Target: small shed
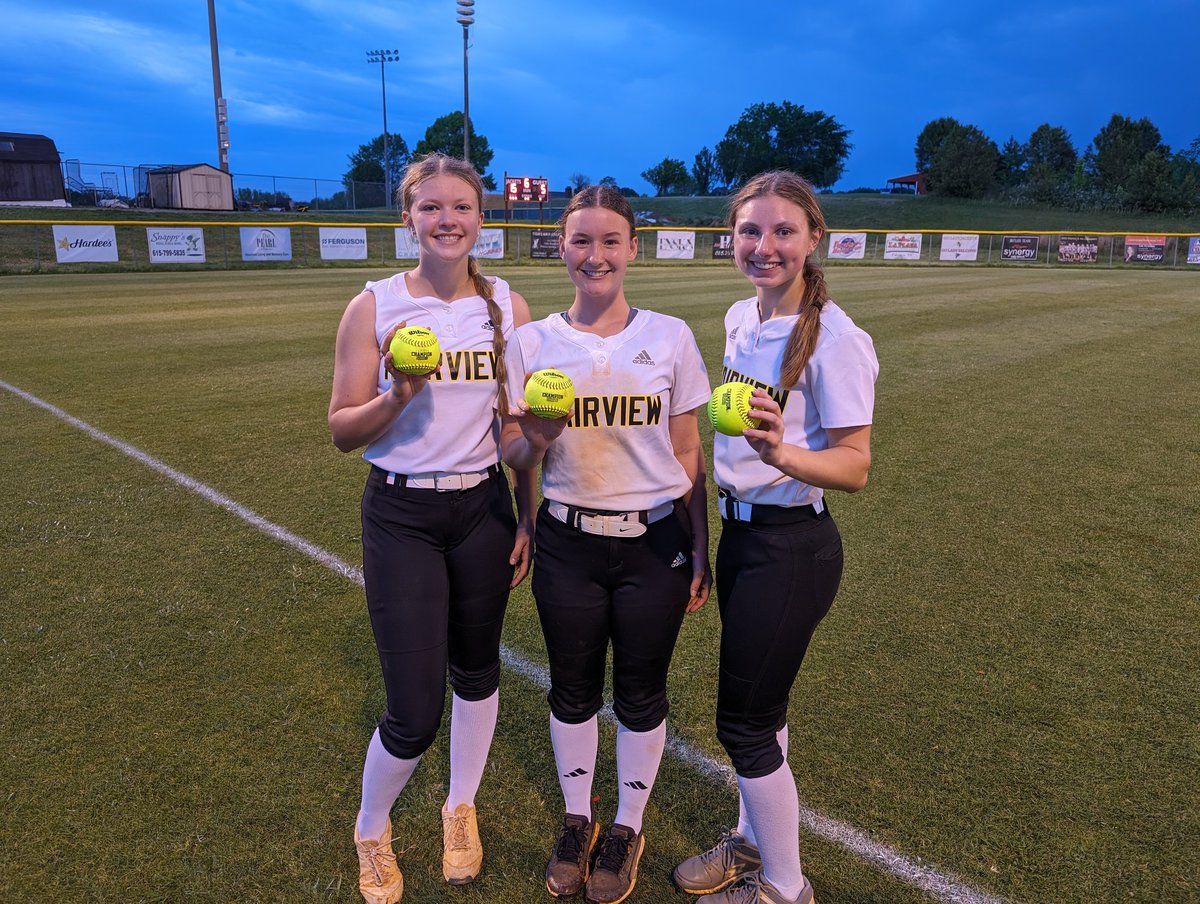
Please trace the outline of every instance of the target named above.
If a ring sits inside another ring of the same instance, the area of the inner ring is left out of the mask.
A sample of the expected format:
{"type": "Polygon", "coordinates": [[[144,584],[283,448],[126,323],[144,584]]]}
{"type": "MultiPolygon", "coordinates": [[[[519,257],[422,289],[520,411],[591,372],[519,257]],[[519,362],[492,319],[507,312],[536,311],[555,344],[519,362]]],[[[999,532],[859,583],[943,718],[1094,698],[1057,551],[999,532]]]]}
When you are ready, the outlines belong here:
{"type": "Polygon", "coordinates": [[[147,174],[151,206],[158,208],[212,210],[234,210],[231,175],[208,164],[187,165],[159,167],[149,170],[147,174]]]}
{"type": "Polygon", "coordinates": [[[0,204],[65,206],[65,188],[59,153],[53,140],[43,135],[7,132],[0,132],[0,204]]]}
{"type": "Polygon", "coordinates": [[[908,175],[892,178],[887,181],[889,191],[910,192],[920,195],[926,194],[926,173],[915,173],[908,175]]]}

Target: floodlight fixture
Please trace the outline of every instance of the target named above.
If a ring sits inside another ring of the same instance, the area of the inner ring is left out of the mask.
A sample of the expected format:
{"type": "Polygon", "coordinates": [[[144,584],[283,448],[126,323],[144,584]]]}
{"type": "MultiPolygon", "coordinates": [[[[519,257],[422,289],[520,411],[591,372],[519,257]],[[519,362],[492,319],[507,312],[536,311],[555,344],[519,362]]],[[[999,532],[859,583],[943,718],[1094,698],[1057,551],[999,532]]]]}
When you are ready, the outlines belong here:
{"type": "Polygon", "coordinates": [[[390,161],[390,145],[388,133],[386,110],[386,89],[385,66],[387,62],[400,62],[399,49],[366,50],[368,64],[379,63],[381,70],[381,85],[383,116],[384,155],[383,160],[385,195],[385,207],[389,209],[392,205],[392,195],[390,161]]]}

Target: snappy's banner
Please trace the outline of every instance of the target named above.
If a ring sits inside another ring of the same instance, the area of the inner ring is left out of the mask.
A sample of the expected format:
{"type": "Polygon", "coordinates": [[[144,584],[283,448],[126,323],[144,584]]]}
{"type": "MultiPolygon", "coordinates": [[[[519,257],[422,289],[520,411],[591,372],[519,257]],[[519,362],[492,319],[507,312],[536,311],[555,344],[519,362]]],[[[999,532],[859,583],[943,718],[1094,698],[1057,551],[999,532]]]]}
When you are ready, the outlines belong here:
{"type": "Polygon", "coordinates": [[[943,261],[976,261],[978,256],[979,234],[942,234],[941,241],[939,259],[943,261]]]}
{"type": "Polygon", "coordinates": [[[289,227],[239,227],[242,256],[243,261],[292,261],[291,231],[289,227]]]}
{"type": "Polygon", "coordinates": [[[537,259],[556,259],[559,255],[558,234],[557,230],[547,229],[534,229],[530,231],[531,239],[531,246],[530,257],[537,259]]]}
{"type": "Polygon", "coordinates": [[[320,258],[330,260],[366,260],[368,255],[366,229],[361,227],[319,227],[320,258]]]}
{"type": "Polygon", "coordinates": [[[848,233],[844,232],[830,232],[828,256],[831,259],[863,259],[865,255],[867,233],[863,232],[848,233]]]}
{"type": "Polygon", "coordinates": [[[921,255],[922,233],[886,233],[884,259],[919,260],[921,255]]]}
{"type": "Polygon", "coordinates": [[[1001,252],[1001,260],[1022,261],[1036,261],[1038,255],[1039,241],[1039,236],[1023,235],[1003,236],[1001,252]]]}
{"type": "Polygon", "coordinates": [[[656,259],[694,259],[695,245],[695,231],[657,231],[656,259]]]}
{"type": "Polygon", "coordinates": [[[160,228],[150,227],[146,229],[150,263],[206,263],[206,257],[203,228],[160,228]]]}
{"type": "Polygon", "coordinates": [[[1098,255],[1099,237],[1082,235],[1063,235],[1059,237],[1058,254],[1058,262],[1063,263],[1096,263],[1098,255]]]}
{"type": "Polygon", "coordinates": [[[504,230],[497,228],[486,228],[480,230],[479,236],[471,252],[476,258],[503,259],[505,249],[504,230]]]}
{"type": "Polygon", "coordinates": [[[1166,237],[1162,235],[1126,235],[1124,261],[1129,262],[1140,262],[1157,263],[1163,261],[1166,241],[1166,237]]]}
{"type": "Polygon", "coordinates": [[[77,226],[53,225],[53,235],[56,255],[58,263],[92,262],[115,262],[119,260],[114,227],[110,225],[77,226]]]}

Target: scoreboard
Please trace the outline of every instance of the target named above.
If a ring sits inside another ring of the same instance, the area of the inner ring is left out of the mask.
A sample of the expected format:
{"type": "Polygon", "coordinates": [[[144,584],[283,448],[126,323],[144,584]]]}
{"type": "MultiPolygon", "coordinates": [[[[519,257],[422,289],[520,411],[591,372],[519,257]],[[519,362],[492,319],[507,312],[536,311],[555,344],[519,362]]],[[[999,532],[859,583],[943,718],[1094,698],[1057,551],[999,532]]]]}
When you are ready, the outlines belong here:
{"type": "Polygon", "coordinates": [[[509,177],[505,176],[505,201],[509,203],[522,202],[544,203],[549,197],[548,179],[529,177],[509,177]]]}

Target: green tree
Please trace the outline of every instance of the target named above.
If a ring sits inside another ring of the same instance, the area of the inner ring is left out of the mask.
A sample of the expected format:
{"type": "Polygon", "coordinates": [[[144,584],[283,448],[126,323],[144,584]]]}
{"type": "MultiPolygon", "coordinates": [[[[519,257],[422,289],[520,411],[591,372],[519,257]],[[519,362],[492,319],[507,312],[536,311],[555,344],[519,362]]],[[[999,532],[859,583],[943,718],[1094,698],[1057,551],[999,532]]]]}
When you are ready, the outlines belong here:
{"type": "Polygon", "coordinates": [[[715,156],[709,148],[705,147],[695,155],[691,173],[695,186],[696,194],[701,195],[708,195],[717,177],[717,162],[715,156]]]}
{"type": "Polygon", "coordinates": [[[952,117],[942,117],[926,124],[918,135],[914,152],[915,156],[916,170],[923,173],[928,173],[932,165],[934,157],[947,136],[956,129],[961,128],[962,124],[952,117]]]}
{"type": "Polygon", "coordinates": [[[1024,181],[1025,165],[1025,157],[1024,146],[1011,135],[1001,151],[998,177],[1000,184],[1004,187],[1012,187],[1020,184],[1024,181]]]}
{"type": "Polygon", "coordinates": [[[933,157],[928,173],[927,183],[931,192],[951,197],[978,198],[994,188],[1001,155],[995,143],[975,126],[960,124],[945,135],[933,157]]]}
{"type": "Polygon", "coordinates": [[[686,166],[683,161],[669,157],[654,166],[641,173],[642,177],[654,187],[658,196],[683,193],[691,183],[686,166]]]}
{"type": "Polygon", "coordinates": [[[578,191],[590,185],[591,183],[590,177],[584,174],[576,172],[571,175],[568,181],[574,190],[578,191]]]}
{"type": "Polygon", "coordinates": [[[1057,192],[1072,179],[1078,159],[1078,155],[1065,129],[1045,123],[1034,130],[1024,148],[1024,154],[1027,165],[1026,181],[1034,198],[1043,201],[1053,200],[1057,192]]]}
{"type": "MultiPolygon", "coordinates": [[[[384,137],[382,133],[366,144],[362,144],[354,154],[347,156],[351,167],[343,174],[342,181],[348,191],[354,190],[356,196],[359,188],[354,182],[381,186],[386,182],[384,168],[384,137]]],[[[395,133],[388,133],[388,160],[392,187],[398,186],[409,159],[409,149],[402,136],[395,133]]],[[[364,184],[362,191],[369,191],[364,184]]],[[[362,206],[377,206],[374,204],[366,204],[362,206]]],[[[380,204],[383,197],[380,193],[380,204]]]]}
{"type": "Polygon", "coordinates": [[[806,111],[803,106],[784,101],[780,103],[758,103],[747,107],[738,121],[727,129],[724,140],[717,146],[718,166],[728,178],[726,185],[739,185],[762,171],[781,168],[797,172],[818,187],[828,187],[839,179],[852,146],[847,140],[850,132],[823,111],[806,111]]]}
{"type": "Polygon", "coordinates": [[[619,190],[620,186],[616,178],[610,175],[606,175],[599,181],[599,185],[613,188],[619,190]]]}
{"type": "Polygon", "coordinates": [[[1136,121],[1115,113],[1110,120],[1097,134],[1092,142],[1093,149],[1087,157],[1088,168],[1102,189],[1113,191],[1123,188],[1135,169],[1148,153],[1158,151],[1165,157],[1169,156],[1169,149],[1162,143],[1160,130],[1146,117],[1136,121]]]}
{"type": "MultiPolygon", "coordinates": [[[[438,152],[461,159],[464,140],[463,115],[461,111],[454,111],[435,120],[427,129],[424,136],[413,150],[413,157],[417,158],[429,153],[438,152]]],[[[485,172],[494,155],[485,136],[476,130],[472,119],[470,143],[471,163],[480,174],[487,189],[496,190],[495,178],[485,172]]]]}

